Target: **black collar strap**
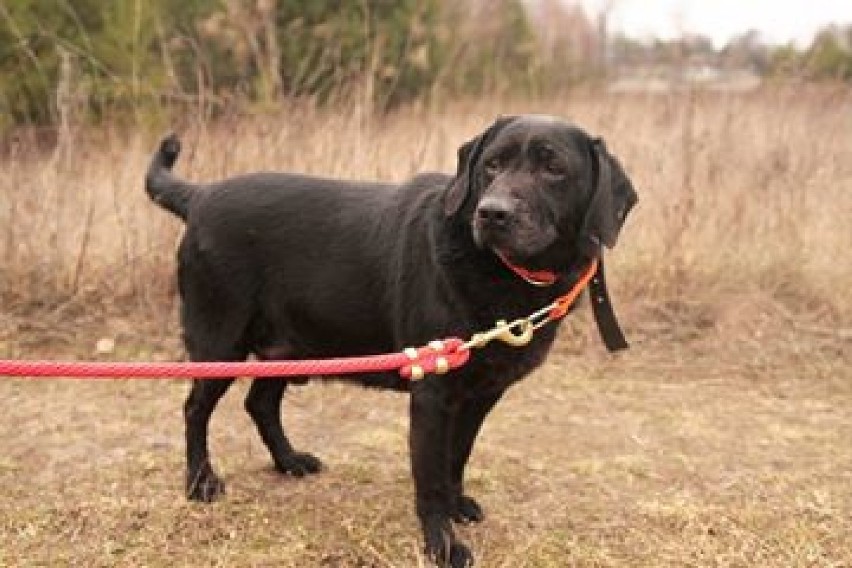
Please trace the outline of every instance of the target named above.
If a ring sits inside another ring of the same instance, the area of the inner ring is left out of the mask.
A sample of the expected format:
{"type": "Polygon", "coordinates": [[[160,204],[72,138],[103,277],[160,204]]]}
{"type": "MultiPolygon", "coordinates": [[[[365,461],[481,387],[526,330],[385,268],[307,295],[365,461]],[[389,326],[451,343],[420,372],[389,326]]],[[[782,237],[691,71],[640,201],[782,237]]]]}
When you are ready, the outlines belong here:
{"type": "Polygon", "coordinates": [[[593,314],[601,337],[607,349],[612,352],[628,348],[628,344],[619,325],[609,296],[604,274],[603,253],[602,247],[599,252],[597,269],[589,285],[589,290],[593,314]]]}

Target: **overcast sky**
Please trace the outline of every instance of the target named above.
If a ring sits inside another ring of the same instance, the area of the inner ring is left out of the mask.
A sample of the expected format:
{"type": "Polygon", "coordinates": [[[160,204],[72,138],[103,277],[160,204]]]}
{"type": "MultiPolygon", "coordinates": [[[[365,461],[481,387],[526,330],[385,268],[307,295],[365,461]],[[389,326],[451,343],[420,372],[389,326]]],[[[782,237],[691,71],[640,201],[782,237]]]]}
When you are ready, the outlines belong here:
{"type": "Polygon", "coordinates": [[[611,13],[610,26],[613,31],[623,31],[629,36],[638,38],[651,37],[670,38],[680,36],[681,32],[698,33],[711,37],[717,47],[721,47],[733,36],[753,28],[761,31],[766,41],[774,43],[785,43],[792,40],[806,47],[816,31],[830,22],[852,24],[852,0],[581,0],[591,14],[607,3],[613,6],[611,13]]]}

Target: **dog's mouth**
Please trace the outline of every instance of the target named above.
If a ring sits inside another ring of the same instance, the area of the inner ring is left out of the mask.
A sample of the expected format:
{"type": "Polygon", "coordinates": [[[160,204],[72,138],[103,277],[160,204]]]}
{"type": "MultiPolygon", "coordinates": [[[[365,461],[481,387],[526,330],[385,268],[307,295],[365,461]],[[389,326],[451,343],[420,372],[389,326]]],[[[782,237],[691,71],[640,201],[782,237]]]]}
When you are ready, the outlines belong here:
{"type": "Polygon", "coordinates": [[[498,249],[507,247],[511,237],[509,228],[496,228],[475,220],[472,224],[473,237],[476,245],[481,248],[485,248],[498,249]]]}
{"type": "Polygon", "coordinates": [[[506,229],[501,229],[497,230],[484,226],[480,223],[474,223],[473,230],[474,241],[479,248],[483,250],[489,250],[502,259],[515,264],[522,264],[526,259],[527,255],[521,250],[527,247],[518,247],[519,243],[510,230],[506,229]]]}
{"type": "Polygon", "coordinates": [[[475,243],[480,249],[491,251],[506,262],[519,266],[535,269],[544,268],[544,264],[549,264],[543,257],[547,251],[557,240],[558,236],[555,230],[526,227],[516,225],[510,228],[494,229],[475,222],[473,226],[473,235],[475,243]]]}
{"type": "Polygon", "coordinates": [[[529,259],[523,258],[519,258],[510,251],[493,245],[490,249],[504,264],[523,267],[529,259]]]}

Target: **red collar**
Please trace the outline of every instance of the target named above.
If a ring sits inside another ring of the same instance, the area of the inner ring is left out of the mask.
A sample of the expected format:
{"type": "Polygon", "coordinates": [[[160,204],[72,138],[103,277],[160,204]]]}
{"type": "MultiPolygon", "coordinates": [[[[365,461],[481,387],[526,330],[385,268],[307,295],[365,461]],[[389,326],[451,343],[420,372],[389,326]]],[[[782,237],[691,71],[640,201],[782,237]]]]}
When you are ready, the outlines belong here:
{"type": "Polygon", "coordinates": [[[529,270],[514,264],[507,259],[502,253],[497,252],[496,254],[507,268],[508,268],[518,276],[531,285],[539,287],[547,287],[553,285],[558,279],[558,275],[552,271],[544,270],[537,271],[535,270],[529,270]]]}

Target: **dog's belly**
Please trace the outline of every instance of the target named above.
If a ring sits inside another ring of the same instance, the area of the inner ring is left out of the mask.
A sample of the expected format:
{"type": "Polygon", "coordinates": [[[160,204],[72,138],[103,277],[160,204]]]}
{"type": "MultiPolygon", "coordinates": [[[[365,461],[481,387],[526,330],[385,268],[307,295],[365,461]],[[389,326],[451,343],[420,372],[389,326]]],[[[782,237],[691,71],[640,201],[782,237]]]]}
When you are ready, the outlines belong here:
{"type": "Polygon", "coordinates": [[[286,307],[261,312],[253,342],[280,356],[299,357],[345,357],[376,354],[391,350],[393,346],[385,324],[374,310],[369,310],[369,306],[355,307],[342,305],[328,310],[311,309],[311,302],[294,298],[286,301],[286,307]]]}

